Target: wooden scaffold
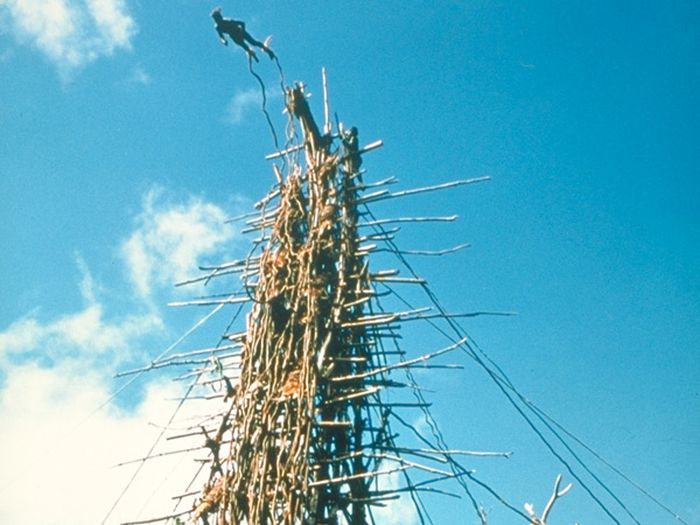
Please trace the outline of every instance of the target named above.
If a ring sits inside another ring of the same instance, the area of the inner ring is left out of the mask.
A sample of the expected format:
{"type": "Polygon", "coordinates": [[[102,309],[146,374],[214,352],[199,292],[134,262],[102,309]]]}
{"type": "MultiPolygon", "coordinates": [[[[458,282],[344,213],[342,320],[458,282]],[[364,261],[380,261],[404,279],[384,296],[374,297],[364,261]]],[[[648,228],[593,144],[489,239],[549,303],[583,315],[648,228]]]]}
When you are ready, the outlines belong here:
{"type": "MultiPolygon", "coordinates": [[[[371,314],[369,305],[378,292],[374,283],[392,281],[394,272],[370,274],[368,255],[375,246],[358,234],[358,204],[389,194],[384,190],[362,197],[361,154],[381,144],[376,143],[360,151],[355,128],[331,134],[327,122],[323,134],[312,116],[301,83],[286,92],[287,111],[296,118],[302,130],[303,164],[290,163],[286,178],[278,177],[280,186],[260,202],[260,216],[248,222],[266,244],[258,258],[243,262],[247,287],[254,301],[245,333],[227,336],[241,344],[240,375],[235,385],[228,380],[230,404],[215,433],[207,436],[213,457],[210,477],[192,513],[192,519],[215,524],[338,524],[364,525],[371,522],[369,507],[398,496],[393,492],[377,489],[376,477],[417,467],[447,477],[454,474],[404,459],[394,440],[390,424],[391,407],[382,405],[381,391],[396,385],[387,375],[391,369],[413,365],[409,360],[390,365],[381,350],[380,339],[395,336],[394,323],[417,312],[371,314]],[[225,457],[220,455],[223,441],[229,444],[225,457]]],[[[420,358],[421,362],[455,347],[420,358]]]]}
{"type": "MultiPolygon", "coordinates": [[[[450,450],[417,434],[425,447],[418,449],[398,445],[392,421],[416,430],[396,413],[397,407],[426,410],[428,405],[419,393],[416,402],[386,402],[384,391],[397,387],[417,388],[409,369],[461,347],[465,340],[410,360],[397,346],[399,322],[440,316],[422,308],[396,312],[382,311],[378,299],[392,283],[424,284],[422,278],[397,276],[398,270],[370,271],[369,256],[383,242],[390,242],[396,230],[383,227],[392,222],[454,221],[455,216],[378,220],[359,209],[368,203],[485,180],[474,179],[392,193],[384,187],[397,181],[393,177],[373,183],[363,183],[362,155],[383,145],[379,140],[360,148],[357,128],[331,130],[324,74],[325,123],[320,131],[309,107],[302,83],[286,89],[286,108],[290,118],[289,137],[302,136],[267,159],[284,159],[285,172],[273,165],[278,184],[256,205],[256,212],[245,216],[245,232],[258,234],[248,258],[204,268],[206,275],[179,284],[190,284],[240,274],[242,289],[227,296],[171,303],[175,306],[250,304],[244,331],[225,333],[219,346],[156,359],[145,369],[126,371],[122,375],[169,366],[195,365],[179,379],[194,378],[183,401],[195,398],[195,390],[217,387],[218,394],[197,397],[224,400],[226,409],[189,426],[186,432],[172,433],[167,439],[199,439],[199,444],[175,452],[207,451],[208,458],[200,462],[204,488],[177,495],[177,501],[191,500],[191,508],[164,517],[131,523],[149,523],[169,519],[214,525],[253,524],[336,524],[363,525],[375,522],[371,510],[407,493],[413,500],[419,517],[426,512],[420,501],[420,492],[435,491],[433,483],[470,475],[452,457],[473,452],[450,450]],[[401,473],[404,486],[388,487],[380,478],[401,473]],[[399,381],[390,375],[399,370],[407,371],[409,382],[399,381]],[[422,472],[421,482],[412,481],[411,471],[422,472]],[[362,234],[359,227],[372,228],[372,234],[362,234]]],[[[467,246],[425,254],[441,255],[467,246]]],[[[505,452],[477,454],[508,456],[505,452]]],[[[154,453],[141,460],[160,456],[154,453]]]]}

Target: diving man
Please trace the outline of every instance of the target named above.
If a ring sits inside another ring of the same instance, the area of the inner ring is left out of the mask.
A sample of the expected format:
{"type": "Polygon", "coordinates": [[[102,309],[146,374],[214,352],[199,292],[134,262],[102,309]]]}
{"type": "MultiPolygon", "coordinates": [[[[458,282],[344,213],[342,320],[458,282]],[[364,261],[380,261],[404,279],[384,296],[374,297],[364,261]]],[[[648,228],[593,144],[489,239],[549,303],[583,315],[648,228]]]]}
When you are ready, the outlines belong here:
{"type": "Polygon", "coordinates": [[[212,11],[211,15],[215,22],[215,27],[221,42],[225,45],[229,45],[225,35],[228,35],[232,41],[244,49],[249,56],[257,62],[259,61],[254,51],[251,46],[257,47],[263,50],[271,59],[275,59],[275,54],[268,46],[269,38],[264,42],[257,41],[246,31],[245,22],[226,18],[222,16],[221,8],[218,7],[212,11]]]}

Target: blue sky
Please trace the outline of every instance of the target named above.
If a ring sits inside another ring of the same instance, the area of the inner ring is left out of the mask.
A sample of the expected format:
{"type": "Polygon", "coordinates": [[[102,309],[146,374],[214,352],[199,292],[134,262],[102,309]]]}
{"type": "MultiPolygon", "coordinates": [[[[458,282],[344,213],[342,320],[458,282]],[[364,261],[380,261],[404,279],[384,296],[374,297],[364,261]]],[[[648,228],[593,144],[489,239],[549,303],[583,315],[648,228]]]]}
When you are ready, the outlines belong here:
{"type": "MultiPolygon", "coordinates": [[[[327,67],[332,108],[344,122],[358,126],[362,144],[381,138],[386,146],[366,157],[367,178],[399,177],[401,188],[490,175],[490,182],[439,194],[375,205],[379,217],[459,213],[458,224],[405,227],[396,242],[408,249],[437,249],[468,241],[472,247],[450,257],[414,260],[415,266],[451,311],[517,310],[517,317],[472,319],[464,326],[528,397],[691,523],[700,525],[700,399],[697,381],[700,371],[700,172],[699,93],[700,9],[696,3],[560,2],[329,2],[221,2],[225,15],[244,19],[258,39],[271,34],[288,80],[306,81],[314,110],[321,112],[320,68],[327,67]]],[[[196,265],[245,254],[248,240],[224,219],[245,211],[275,182],[264,156],[274,148],[259,106],[258,88],[239,49],[220,46],[208,15],[214,4],[192,0],[165,3],[128,0],[0,0],[0,233],[5,248],[0,259],[2,302],[0,309],[0,518],[7,523],[99,523],[131,473],[108,466],[144,454],[153,438],[153,422],[162,421],[177,386],[161,376],[147,377],[97,411],[117,386],[112,372],[151,359],[176,339],[202,312],[169,310],[164,304],[199,292],[172,288],[172,282],[196,274],[196,265]],[[88,504],[76,494],[91,494],[88,504]]],[[[463,371],[419,376],[439,392],[430,399],[450,445],[461,448],[515,451],[512,460],[475,461],[477,472],[519,508],[527,500],[542,508],[557,472],[567,473],[542,447],[481,371],[465,358],[463,371]]],[[[110,523],[154,510],[188,473],[188,465],[173,463],[141,474],[142,489],[122,503],[110,523]]],[[[605,517],[576,485],[554,510],[555,523],[605,524],[605,517]]],[[[589,458],[643,523],[679,523],[589,458]]],[[[478,523],[466,501],[430,500],[437,523],[478,523]]],[[[258,70],[268,84],[273,119],[283,124],[277,71],[263,55],[258,70]]],[[[420,328],[411,333],[409,352],[430,351],[443,343],[420,328]]],[[[476,492],[495,524],[517,520],[485,493],[476,492]]],[[[215,323],[202,329],[201,342],[215,342],[222,327],[215,323]]]]}

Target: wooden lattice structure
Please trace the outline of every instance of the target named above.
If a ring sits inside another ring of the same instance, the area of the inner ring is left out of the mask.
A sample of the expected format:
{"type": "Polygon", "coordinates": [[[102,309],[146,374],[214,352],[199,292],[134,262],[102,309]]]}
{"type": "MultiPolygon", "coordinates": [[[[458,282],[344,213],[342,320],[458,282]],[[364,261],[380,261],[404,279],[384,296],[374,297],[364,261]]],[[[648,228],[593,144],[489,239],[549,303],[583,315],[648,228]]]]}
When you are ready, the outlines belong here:
{"type": "MultiPolygon", "coordinates": [[[[375,220],[367,205],[371,202],[482,181],[473,179],[392,193],[386,186],[397,181],[392,177],[372,183],[363,182],[362,155],[382,145],[380,140],[360,148],[357,129],[330,125],[324,75],[325,122],[320,130],[311,112],[302,83],[286,89],[285,105],[289,116],[287,148],[270,155],[278,184],[246,216],[246,231],[258,235],[248,258],[203,268],[205,275],[180,284],[217,280],[239,274],[242,282],[241,290],[173,304],[215,306],[215,311],[232,304],[251,304],[243,330],[225,333],[219,346],[156,358],[148,367],[125,374],[176,365],[194,365],[178,379],[193,379],[183,401],[203,397],[219,404],[184,431],[168,431],[167,440],[190,440],[190,445],[171,452],[206,453],[194,482],[175,500],[190,507],[157,519],[129,522],[134,524],[173,519],[212,525],[255,524],[337,524],[364,525],[376,522],[372,510],[406,494],[411,498],[422,523],[426,511],[419,497],[423,491],[441,492],[432,484],[454,478],[467,490],[463,478],[472,475],[453,458],[464,451],[448,450],[438,431],[428,438],[398,416],[397,409],[421,410],[424,417],[431,418],[410,369],[464,345],[466,340],[455,338],[450,346],[410,359],[397,345],[399,322],[424,318],[447,317],[444,311],[429,313],[429,308],[411,308],[398,312],[385,312],[378,301],[394,283],[425,284],[417,275],[399,276],[397,270],[371,271],[369,257],[382,244],[391,247],[394,232],[383,225],[401,222],[452,221],[456,216],[375,220]],[[397,419],[419,437],[420,449],[397,443],[398,433],[391,429],[397,419]],[[415,399],[387,402],[385,391],[396,387],[413,391],[415,399]],[[399,473],[404,484],[390,487],[381,479],[399,473]],[[198,480],[202,490],[190,490],[198,480]]],[[[162,455],[152,451],[142,461],[162,455]]],[[[428,254],[440,255],[463,246],[428,254]]],[[[480,455],[508,455],[499,453],[476,453],[480,455]]]]}
{"type": "Polygon", "coordinates": [[[262,213],[258,226],[271,225],[268,243],[257,261],[258,277],[253,289],[255,300],[243,342],[240,380],[231,393],[231,408],[222,421],[222,437],[230,424],[232,445],[218,472],[214,472],[200,503],[195,509],[195,518],[213,512],[216,523],[332,523],[341,509],[351,524],[367,523],[366,506],[371,497],[367,474],[373,470],[363,451],[387,446],[388,437],[384,426],[375,424],[366,400],[376,394],[384,382],[373,358],[368,327],[375,320],[366,316],[363,305],[373,296],[368,267],[359,244],[357,231],[358,153],[346,147],[333,154],[329,137],[322,137],[310,113],[300,85],[288,92],[289,110],[299,119],[304,133],[306,168],[303,172],[296,165],[280,187],[279,204],[273,212],[262,213]]]}
{"type": "Polygon", "coordinates": [[[267,244],[258,258],[246,261],[249,272],[257,268],[255,282],[248,284],[255,301],[244,333],[231,336],[242,340],[241,376],[230,392],[230,407],[222,419],[215,439],[231,441],[227,456],[217,458],[204,491],[194,511],[195,520],[210,515],[209,522],[225,524],[244,523],[316,524],[345,522],[354,525],[369,523],[368,506],[394,496],[373,489],[375,476],[382,474],[381,463],[391,457],[400,470],[411,465],[400,457],[389,424],[389,412],[382,409],[380,390],[392,386],[386,356],[376,351],[378,339],[393,336],[391,325],[400,314],[370,314],[367,306],[377,293],[373,282],[392,280],[388,275],[370,273],[367,257],[373,246],[361,243],[358,231],[358,202],[362,202],[361,154],[355,130],[341,131],[337,137],[321,133],[310,111],[301,84],[287,91],[287,109],[299,122],[303,135],[304,165],[290,164],[288,177],[280,180],[278,203],[272,210],[266,209],[250,224],[267,233],[267,244]]]}

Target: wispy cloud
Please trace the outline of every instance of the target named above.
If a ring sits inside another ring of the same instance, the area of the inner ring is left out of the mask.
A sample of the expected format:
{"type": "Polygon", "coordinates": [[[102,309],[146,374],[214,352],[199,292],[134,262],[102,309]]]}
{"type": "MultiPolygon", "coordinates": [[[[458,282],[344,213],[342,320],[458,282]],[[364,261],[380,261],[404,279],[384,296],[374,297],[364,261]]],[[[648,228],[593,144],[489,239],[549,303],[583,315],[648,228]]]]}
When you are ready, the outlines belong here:
{"type": "Polygon", "coordinates": [[[96,297],[96,285],[83,259],[78,256],[77,263],[82,275],[79,288],[85,304],[83,309],[62,315],[50,321],[42,321],[36,311],[16,321],[0,334],[0,367],[7,366],[8,359],[20,362],[37,359],[43,361],[57,362],[66,359],[81,360],[93,365],[97,359],[107,359],[112,362],[126,359],[138,340],[146,335],[163,330],[162,320],[156,312],[137,313],[109,318],[105,317],[105,308],[96,297]]]}
{"type": "MultiPolygon", "coordinates": [[[[197,197],[167,198],[164,189],[147,191],[133,230],[121,246],[124,268],[137,289],[127,306],[115,304],[109,291],[125,285],[95,279],[85,258],[75,255],[80,277],[75,284],[81,295],[83,307],[46,319],[40,308],[18,319],[0,332],[0,420],[3,426],[0,453],[0,518],[3,523],[26,523],[91,525],[101,522],[128,482],[137,465],[114,469],[116,463],[145,456],[177,404],[168,400],[183,395],[174,383],[149,382],[143,394],[124,403],[107,403],[113,391],[112,372],[128,362],[141,361],[144,345],[155,342],[165,347],[168,336],[161,311],[154,306],[153,295],[164,290],[160,286],[192,271],[199,256],[215,256],[233,236],[233,230],[223,223],[226,216],[221,207],[197,197]]],[[[139,518],[157,515],[172,507],[171,495],[183,492],[197,466],[180,454],[148,462],[107,523],[111,525],[139,518]]],[[[194,402],[181,415],[184,426],[191,424],[186,418],[203,409],[194,402]]]]}
{"type": "MultiPolygon", "coordinates": [[[[414,525],[418,523],[418,516],[413,503],[410,498],[406,493],[402,493],[399,498],[387,501],[384,507],[377,507],[373,508],[372,512],[375,522],[385,525],[414,525]]],[[[394,472],[387,475],[377,477],[377,491],[389,491],[397,489],[401,486],[400,472],[394,472]]],[[[392,465],[388,463],[382,466],[380,464],[380,469],[387,469],[392,465]]]]}
{"type": "Polygon", "coordinates": [[[82,308],[48,319],[43,318],[39,308],[16,320],[0,333],[0,374],[5,366],[36,360],[49,364],[68,359],[84,360],[88,366],[93,366],[98,362],[115,364],[134,357],[145,338],[165,331],[161,315],[153,300],[154,293],[172,289],[174,283],[196,273],[197,260],[208,257],[219,259],[223,257],[235,235],[235,228],[225,223],[227,213],[220,207],[199,197],[188,196],[178,201],[168,196],[163,188],[152,188],[146,192],[132,232],[122,242],[119,249],[126,274],[134,290],[129,312],[117,314],[103,299],[103,285],[94,279],[85,260],[78,254],[75,260],[81,275],[80,283],[76,283],[84,303],[82,308]]]}
{"type": "MultiPolygon", "coordinates": [[[[242,123],[248,114],[253,110],[261,108],[262,102],[262,95],[258,87],[237,91],[228,103],[224,119],[227,123],[236,125],[242,123]]],[[[281,97],[281,90],[276,88],[267,88],[266,95],[268,101],[281,97]]]]}
{"type": "Polygon", "coordinates": [[[150,75],[143,66],[137,64],[132,70],[130,74],[127,79],[127,82],[131,84],[136,84],[145,86],[151,84],[152,79],[150,75]]]}
{"type": "Polygon", "coordinates": [[[235,228],[225,223],[228,214],[217,205],[204,201],[200,198],[193,197],[183,204],[176,204],[169,202],[163,190],[156,188],[150,190],[144,198],[143,210],[137,219],[137,229],[122,243],[121,250],[128,269],[129,275],[137,293],[144,299],[150,296],[154,288],[171,287],[176,282],[191,276],[198,261],[202,258],[219,252],[235,237],[235,228]]]}
{"type": "Polygon", "coordinates": [[[136,340],[163,328],[161,318],[155,314],[131,315],[115,320],[105,320],[103,305],[96,302],[77,312],[62,316],[55,320],[45,323],[33,316],[16,321],[0,334],[0,357],[25,361],[31,358],[49,359],[53,362],[68,358],[86,360],[92,363],[99,357],[109,357],[110,361],[124,360],[133,348],[136,340]]]}
{"type": "Polygon", "coordinates": [[[136,23],[129,13],[125,0],[0,0],[0,21],[10,26],[19,41],[34,46],[51,60],[64,76],[102,56],[108,56],[118,49],[131,49],[131,41],[137,30],[136,23]]]}
{"type": "Polygon", "coordinates": [[[239,90],[232,98],[227,106],[226,119],[230,124],[238,124],[242,122],[246,113],[253,108],[260,105],[262,101],[261,95],[259,89],[250,88],[245,90],[239,90]]]}

